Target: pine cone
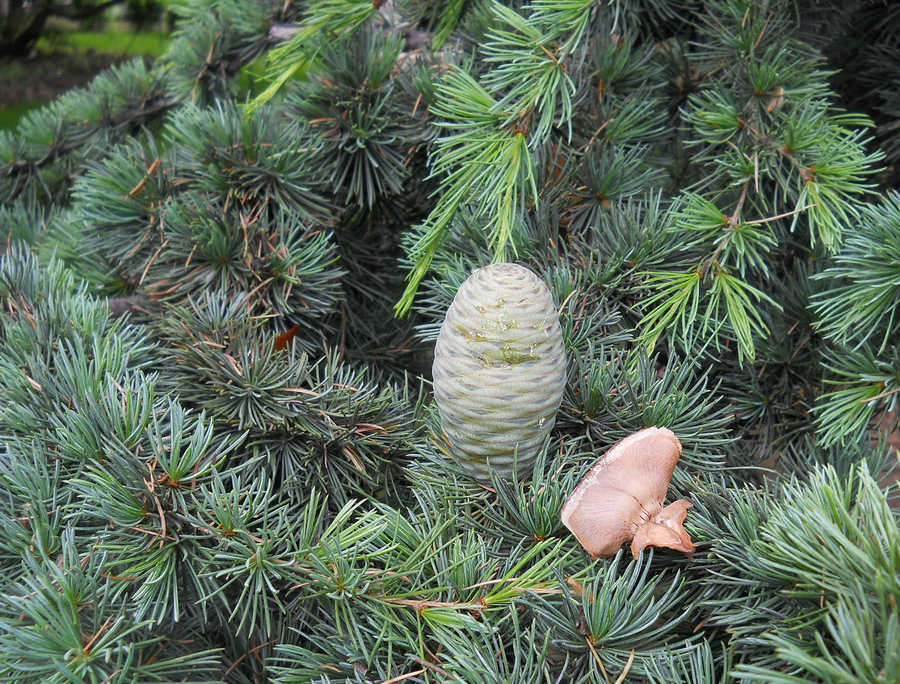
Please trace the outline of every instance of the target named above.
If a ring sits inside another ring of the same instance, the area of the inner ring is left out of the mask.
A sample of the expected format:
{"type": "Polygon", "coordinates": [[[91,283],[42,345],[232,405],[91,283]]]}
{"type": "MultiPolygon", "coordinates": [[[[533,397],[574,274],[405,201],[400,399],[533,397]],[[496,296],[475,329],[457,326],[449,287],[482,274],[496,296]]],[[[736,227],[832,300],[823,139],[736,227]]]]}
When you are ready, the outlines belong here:
{"type": "Polygon", "coordinates": [[[566,374],[566,356],[557,312],[547,285],[529,269],[511,263],[499,263],[475,270],[461,286],[447,313],[437,341],[433,366],[434,392],[446,441],[450,452],[471,475],[482,482],[490,482],[490,471],[504,478],[521,479],[532,469],[543,441],[553,427],[564,389],[566,374]]]}

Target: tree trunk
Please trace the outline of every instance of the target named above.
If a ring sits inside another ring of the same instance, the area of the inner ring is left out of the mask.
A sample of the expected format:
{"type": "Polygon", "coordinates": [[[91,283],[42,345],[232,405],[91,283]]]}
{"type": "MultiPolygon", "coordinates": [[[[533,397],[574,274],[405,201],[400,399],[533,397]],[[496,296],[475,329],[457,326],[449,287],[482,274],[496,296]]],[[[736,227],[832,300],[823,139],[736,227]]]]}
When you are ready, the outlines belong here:
{"type": "Polygon", "coordinates": [[[0,57],[21,57],[28,54],[43,32],[47,19],[51,16],[61,16],[74,20],[86,19],[97,15],[114,5],[121,4],[125,0],[109,0],[77,10],[57,4],[51,0],[42,2],[34,2],[31,10],[25,11],[25,0],[0,0],[0,22],[0,57]]]}
{"type": "Polygon", "coordinates": [[[20,57],[26,55],[40,36],[43,30],[47,19],[50,15],[50,5],[46,3],[36,3],[31,11],[26,11],[24,7],[24,0],[8,0],[8,11],[2,18],[2,29],[0,33],[2,40],[0,47],[0,57],[20,57]]]}

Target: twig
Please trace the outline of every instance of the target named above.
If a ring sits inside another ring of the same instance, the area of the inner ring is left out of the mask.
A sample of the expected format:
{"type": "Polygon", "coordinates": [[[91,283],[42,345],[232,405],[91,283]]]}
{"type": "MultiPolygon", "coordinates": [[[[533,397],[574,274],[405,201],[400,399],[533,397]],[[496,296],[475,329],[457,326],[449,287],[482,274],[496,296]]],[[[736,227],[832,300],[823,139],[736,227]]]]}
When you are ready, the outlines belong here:
{"type": "Polygon", "coordinates": [[[588,637],[586,641],[600,668],[602,674],[607,684],[611,684],[602,662],[593,644],[592,638],[588,637]]]}
{"type": "Polygon", "coordinates": [[[631,668],[634,661],[635,655],[635,651],[636,650],[632,649],[630,656],[623,670],[619,676],[616,680],[615,684],[622,684],[631,668]]]}

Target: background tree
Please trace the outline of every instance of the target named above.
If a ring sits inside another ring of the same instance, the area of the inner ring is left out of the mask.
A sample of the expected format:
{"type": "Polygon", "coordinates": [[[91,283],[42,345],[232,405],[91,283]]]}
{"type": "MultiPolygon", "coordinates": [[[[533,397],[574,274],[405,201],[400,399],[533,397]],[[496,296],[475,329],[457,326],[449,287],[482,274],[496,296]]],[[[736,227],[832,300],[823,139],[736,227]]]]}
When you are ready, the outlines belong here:
{"type": "MultiPolygon", "coordinates": [[[[835,69],[847,65],[876,80],[875,51],[844,51],[879,4],[742,0],[463,2],[320,0],[306,4],[206,0],[184,5],[170,51],[151,69],[138,62],[111,70],[0,135],[0,220],[9,246],[0,266],[0,436],[0,565],[0,679],[7,681],[445,682],[890,682],[900,680],[900,528],[891,476],[898,454],[886,439],[897,429],[900,205],[887,165],[897,138],[889,121],[890,83],[865,101],[835,69]],[[528,479],[479,485],[443,451],[427,380],[434,340],[451,297],[473,268],[501,259],[526,264],[546,281],[558,307],[568,359],[567,386],[555,426],[528,479]],[[685,524],[699,548],[692,560],[661,550],[592,561],[560,523],[560,508],[580,478],[618,438],[653,424],[671,428],[685,447],[669,496],[693,503],[685,524]],[[272,86],[258,96],[250,78],[265,55],[272,86]]],[[[897,48],[895,32],[876,34],[884,55],[897,48]]]]}
{"type": "Polygon", "coordinates": [[[0,57],[19,57],[29,53],[43,33],[49,19],[53,17],[62,17],[77,21],[87,20],[100,15],[111,7],[122,3],[126,0],[79,0],[75,2],[59,2],[55,0],[40,0],[28,2],[24,0],[3,0],[0,4],[0,57]]]}

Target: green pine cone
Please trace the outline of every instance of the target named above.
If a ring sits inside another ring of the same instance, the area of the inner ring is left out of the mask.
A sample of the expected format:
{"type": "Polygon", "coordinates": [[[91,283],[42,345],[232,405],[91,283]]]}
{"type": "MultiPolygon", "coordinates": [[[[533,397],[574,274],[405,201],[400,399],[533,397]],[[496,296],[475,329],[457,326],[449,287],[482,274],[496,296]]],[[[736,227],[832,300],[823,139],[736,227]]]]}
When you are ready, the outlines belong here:
{"type": "Polygon", "coordinates": [[[447,445],[451,454],[477,481],[490,482],[490,471],[504,478],[521,479],[532,469],[543,441],[554,425],[566,380],[566,355],[556,308],[546,284],[530,270],[516,264],[500,263],[475,270],[461,286],[447,313],[437,341],[433,368],[434,392],[447,445]]]}

